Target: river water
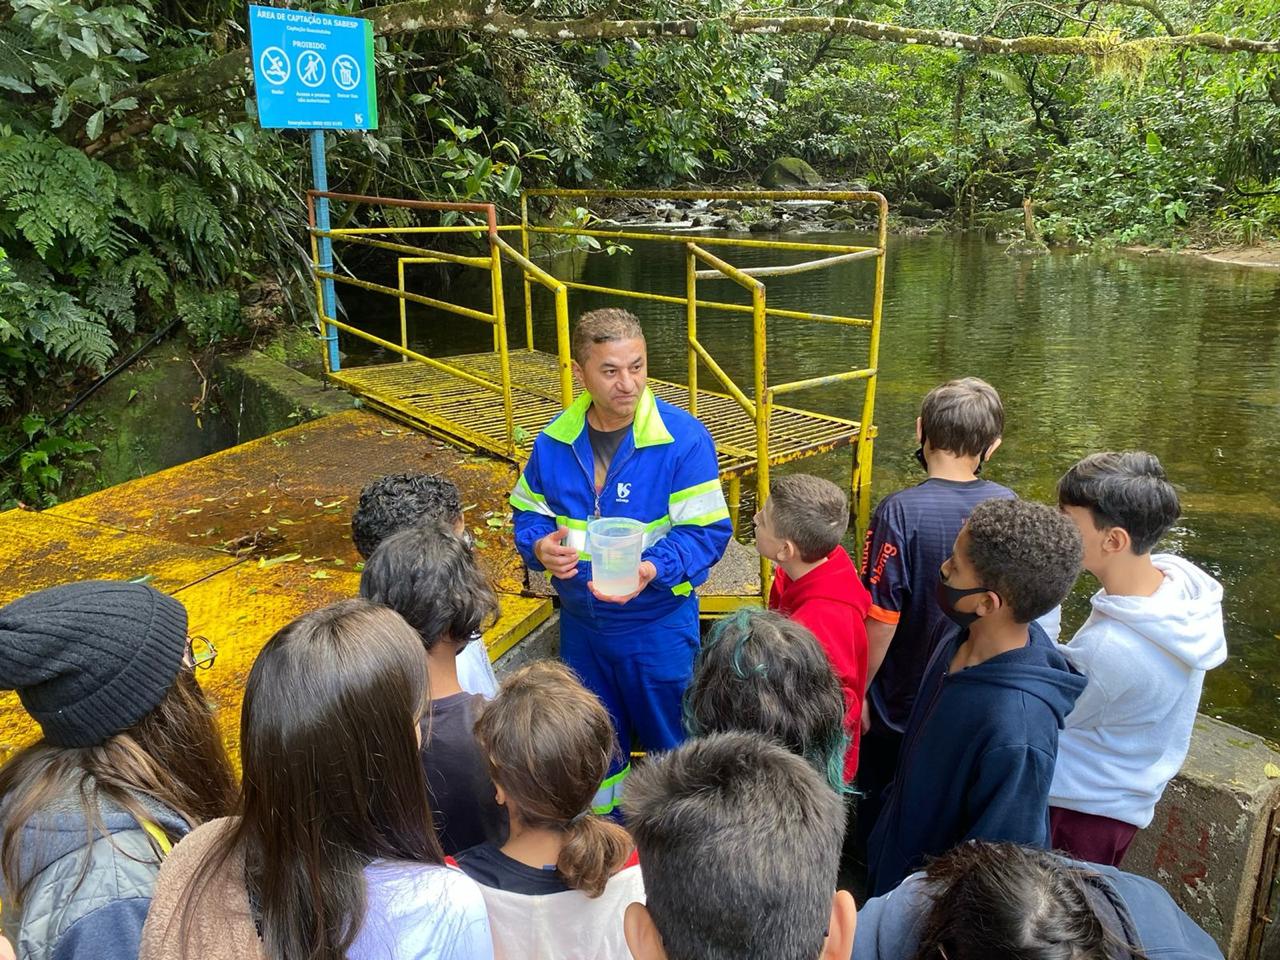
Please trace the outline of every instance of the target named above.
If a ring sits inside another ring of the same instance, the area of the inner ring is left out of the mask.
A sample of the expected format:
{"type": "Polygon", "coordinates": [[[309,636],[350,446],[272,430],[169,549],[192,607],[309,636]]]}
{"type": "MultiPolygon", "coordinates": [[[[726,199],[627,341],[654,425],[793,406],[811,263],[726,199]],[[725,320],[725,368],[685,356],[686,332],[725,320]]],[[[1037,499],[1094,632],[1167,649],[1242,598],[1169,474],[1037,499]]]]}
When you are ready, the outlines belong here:
{"type": "MultiPolygon", "coordinates": [[[[1223,582],[1230,659],[1208,677],[1202,710],[1280,741],[1280,435],[1280,274],[1166,258],[1060,252],[1037,258],[1008,258],[1000,245],[978,239],[892,238],[885,291],[873,491],[875,499],[923,477],[914,462],[914,421],[922,394],[945,379],[972,374],[987,379],[999,389],[1006,407],[1006,438],[984,474],[1031,498],[1053,502],[1056,479],[1077,458],[1095,450],[1141,448],[1158,454],[1182,496],[1184,516],[1159,549],[1183,554],[1223,582]]],[[[771,320],[769,366],[771,382],[788,381],[865,365],[866,331],[793,321],[771,320]]],[[[563,255],[552,259],[555,274],[592,283],[684,296],[683,255],[676,245],[642,244],[630,255],[563,255]]],[[[872,280],[870,263],[854,263],[768,283],[769,304],[818,312],[868,315],[872,280]]],[[[685,360],[683,308],[631,300],[647,331],[651,375],[684,382],[685,360]]],[[[411,305],[411,345],[433,355],[488,349],[488,330],[469,321],[411,305]]],[[[699,319],[699,337],[735,380],[750,385],[750,316],[706,312],[699,319]]],[[[861,384],[792,395],[788,403],[856,419],[861,409],[861,384]]],[[[360,324],[395,340],[394,302],[380,297],[351,297],[346,287],[343,303],[360,324]]],[[[463,278],[442,294],[439,276],[421,275],[409,289],[488,308],[487,279],[463,278]]],[[[1063,613],[1066,635],[1083,621],[1097,583],[1085,573],[1063,613]]],[[[848,452],[792,466],[847,483],[848,452]]],[[[536,297],[535,338],[540,349],[554,349],[549,297],[536,297]]],[[[807,255],[734,250],[724,255],[738,266],[794,261],[807,255]]],[[[508,315],[513,343],[524,340],[519,284],[508,272],[508,315]]],[[[571,313],[620,301],[578,293],[570,299],[571,313]]],[[[352,363],[372,358],[364,343],[343,336],[352,363]]],[[[869,242],[857,235],[820,234],[816,242],[869,242]]],[[[741,301],[726,284],[717,284],[713,295],[741,301]]]]}

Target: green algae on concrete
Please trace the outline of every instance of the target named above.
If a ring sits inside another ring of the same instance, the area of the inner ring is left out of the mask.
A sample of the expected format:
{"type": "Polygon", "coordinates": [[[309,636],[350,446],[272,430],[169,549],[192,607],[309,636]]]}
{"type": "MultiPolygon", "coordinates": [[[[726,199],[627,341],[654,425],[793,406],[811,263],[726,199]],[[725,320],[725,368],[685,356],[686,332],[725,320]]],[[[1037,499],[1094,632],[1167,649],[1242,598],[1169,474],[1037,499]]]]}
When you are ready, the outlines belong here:
{"type": "Polygon", "coordinates": [[[296,424],[352,409],[355,404],[352,397],[344,392],[333,389],[266,353],[252,350],[217,360],[216,369],[224,416],[234,427],[237,441],[243,443],[296,424]]]}

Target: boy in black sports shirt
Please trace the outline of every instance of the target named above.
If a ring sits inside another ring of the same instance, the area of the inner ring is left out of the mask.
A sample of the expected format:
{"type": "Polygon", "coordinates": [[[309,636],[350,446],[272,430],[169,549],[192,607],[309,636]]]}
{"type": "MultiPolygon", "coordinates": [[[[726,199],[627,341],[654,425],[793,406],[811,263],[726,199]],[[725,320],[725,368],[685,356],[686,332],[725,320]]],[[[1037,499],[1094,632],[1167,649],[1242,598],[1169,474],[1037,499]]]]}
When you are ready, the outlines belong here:
{"type": "Polygon", "coordinates": [[[1016,497],[1007,487],[978,477],[982,467],[1000,445],[1005,417],[997,390],[979,378],[962,378],[938,386],[925,396],[915,428],[920,446],[916,456],[929,475],[924,482],[889,495],[877,505],[865,538],[862,573],[873,602],[866,620],[868,642],[867,693],[863,703],[863,731],[857,785],[863,796],[858,801],[857,834],[863,843],[875,821],[896,766],[904,729],[925,667],[933,652],[930,639],[943,615],[934,597],[939,571],[972,508],[987,499],[1016,497]]]}

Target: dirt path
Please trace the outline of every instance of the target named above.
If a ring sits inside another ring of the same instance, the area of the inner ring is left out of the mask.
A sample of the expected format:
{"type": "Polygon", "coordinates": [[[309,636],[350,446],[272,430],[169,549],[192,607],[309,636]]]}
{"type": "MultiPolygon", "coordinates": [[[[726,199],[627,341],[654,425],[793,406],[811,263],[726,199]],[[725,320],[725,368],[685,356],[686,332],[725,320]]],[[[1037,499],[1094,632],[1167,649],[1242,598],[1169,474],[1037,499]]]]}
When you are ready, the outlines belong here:
{"type": "Polygon", "coordinates": [[[1280,269],[1280,244],[1272,243],[1259,246],[1243,247],[1227,247],[1197,252],[1200,257],[1210,262],[1267,269],[1280,269]]]}
{"type": "Polygon", "coordinates": [[[1280,270],[1280,242],[1270,242],[1261,245],[1251,246],[1232,246],[1208,248],[1186,248],[1175,252],[1163,247],[1136,245],[1122,248],[1130,253],[1141,256],[1168,256],[1191,257],[1212,263],[1260,269],[1280,270]]]}

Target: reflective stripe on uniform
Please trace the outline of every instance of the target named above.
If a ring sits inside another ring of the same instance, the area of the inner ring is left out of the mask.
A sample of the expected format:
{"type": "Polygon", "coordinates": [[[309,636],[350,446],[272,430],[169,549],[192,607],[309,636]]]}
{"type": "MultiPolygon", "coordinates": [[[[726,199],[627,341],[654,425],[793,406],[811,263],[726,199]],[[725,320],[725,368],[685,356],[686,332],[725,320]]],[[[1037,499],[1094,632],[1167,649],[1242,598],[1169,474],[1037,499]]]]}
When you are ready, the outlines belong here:
{"type": "Polygon", "coordinates": [[[580,560],[590,561],[590,554],[586,552],[586,533],[588,521],[571,518],[564,516],[556,516],[557,525],[568,529],[568,534],[564,540],[564,544],[578,551],[580,560]]]}
{"type": "Polygon", "coordinates": [[[669,510],[671,522],[675,525],[707,526],[730,517],[719,479],[718,478],[675,492],[669,499],[669,510]]]}
{"type": "Polygon", "coordinates": [[[667,535],[673,527],[669,516],[665,515],[645,525],[643,549],[648,549],[667,535]]]}
{"type": "Polygon", "coordinates": [[[591,810],[594,815],[606,815],[612,812],[619,804],[622,799],[625,779],[629,774],[631,768],[629,762],[622,770],[603,781],[592,800],[591,810]]]}
{"type": "Polygon", "coordinates": [[[536,513],[550,517],[555,515],[546,502],[546,497],[533,491],[522,472],[509,498],[509,504],[516,509],[536,513]]]}

